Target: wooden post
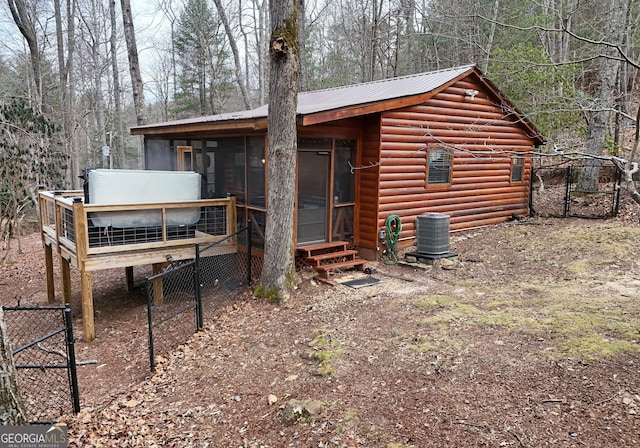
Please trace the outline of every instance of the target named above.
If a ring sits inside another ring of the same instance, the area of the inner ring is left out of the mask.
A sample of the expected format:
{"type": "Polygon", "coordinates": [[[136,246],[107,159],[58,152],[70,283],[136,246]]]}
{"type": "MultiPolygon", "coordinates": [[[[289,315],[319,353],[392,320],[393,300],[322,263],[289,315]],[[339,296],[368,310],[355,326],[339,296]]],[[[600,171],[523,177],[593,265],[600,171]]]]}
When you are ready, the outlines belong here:
{"type": "Polygon", "coordinates": [[[84,205],[81,198],[74,198],[73,205],[73,212],[77,263],[81,278],[81,296],[84,338],[85,342],[92,342],[95,338],[94,315],[92,288],[92,277],[91,272],[86,271],[85,263],[88,257],[87,253],[89,244],[88,229],[88,221],[87,214],[84,209],[84,205]]]}
{"type": "Polygon", "coordinates": [[[127,266],[125,269],[126,275],[127,292],[132,292],[134,289],[134,275],[133,266],[127,266]]]}
{"type": "Polygon", "coordinates": [[[62,302],[65,304],[71,304],[72,300],[71,291],[70,263],[68,259],[66,259],[61,257],[61,268],[63,287],[62,294],[63,292],[63,298],[62,302]]]}
{"type": "Polygon", "coordinates": [[[226,206],[227,210],[226,209],[227,220],[226,227],[225,232],[226,230],[226,235],[230,235],[235,233],[237,225],[237,219],[236,212],[237,214],[236,205],[236,201],[235,197],[231,196],[229,201],[226,206]]]}
{"type": "Polygon", "coordinates": [[[55,290],[54,279],[53,256],[53,250],[50,244],[44,244],[45,263],[46,275],[47,292],[48,304],[55,304],[55,290]]]}
{"type": "Polygon", "coordinates": [[[84,338],[85,342],[92,342],[95,338],[94,311],[93,307],[92,286],[92,275],[90,271],[86,271],[82,270],[81,275],[82,310],[84,338]]]}
{"type": "MultiPolygon", "coordinates": [[[[153,292],[154,290],[153,299],[154,305],[159,305],[163,304],[163,281],[161,276],[153,280],[153,292]]],[[[153,275],[159,274],[165,267],[169,265],[169,262],[165,262],[161,263],[153,263],[152,268],[153,275]]]]}

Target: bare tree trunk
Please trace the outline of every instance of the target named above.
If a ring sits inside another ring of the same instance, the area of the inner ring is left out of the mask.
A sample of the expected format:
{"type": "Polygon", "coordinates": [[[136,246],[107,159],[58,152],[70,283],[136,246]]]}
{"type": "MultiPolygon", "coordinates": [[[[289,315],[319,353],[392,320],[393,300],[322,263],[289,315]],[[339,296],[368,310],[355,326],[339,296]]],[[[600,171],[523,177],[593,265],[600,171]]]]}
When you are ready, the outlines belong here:
{"type": "Polygon", "coordinates": [[[402,9],[403,13],[406,17],[406,24],[404,36],[406,43],[404,53],[402,56],[403,63],[400,72],[402,74],[414,73],[418,64],[417,58],[415,56],[414,52],[415,30],[414,17],[416,9],[416,0],[405,0],[402,9]]]}
{"type": "MultiPolygon", "coordinates": [[[[635,162],[636,155],[640,144],[640,107],[639,107],[636,115],[635,124],[635,134],[634,143],[630,155],[626,161],[616,158],[613,159],[613,161],[622,174],[624,185],[631,197],[636,203],[640,204],[640,193],[637,189],[633,177],[639,170],[638,162],[635,162]]],[[[640,220],[640,214],[639,216],[639,222],[640,220]]]]}
{"type": "Polygon", "coordinates": [[[252,20],[255,27],[253,34],[255,41],[255,51],[257,60],[258,92],[258,96],[257,100],[258,104],[265,104],[267,95],[268,65],[266,61],[268,50],[266,42],[269,24],[268,11],[268,0],[252,0],[252,5],[251,9],[252,15],[252,20]]]}
{"type": "MultiPolygon", "coordinates": [[[[617,79],[617,84],[616,88],[619,94],[615,99],[615,108],[616,112],[614,129],[615,129],[614,141],[616,145],[616,151],[615,155],[617,155],[617,148],[622,146],[627,127],[624,115],[627,115],[630,109],[630,99],[628,87],[629,83],[629,78],[632,67],[628,64],[620,64],[617,79]]],[[[626,12],[623,37],[622,38],[622,50],[626,54],[631,54],[632,50],[630,43],[630,38],[631,8],[629,7],[626,12]]]]}
{"type": "Polygon", "coordinates": [[[494,0],[492,12],[492,20],[490,24],[490,29],[487,44],[485,50],[485,57],[482,62],[481,67],[481,71],[488,74],[488,67],[490,58],[490,54],[492,50],[494,41],[496,24],[498,15],[499,5],[499,0],[494,0]]]}
{"type": "Polygon", "coordinates": [[[367,69],[369,72],[367,75],[366,81],[371,81],[375,80],[375,71],[378,39],[379,25],[378,4],[378,0],[373,0],[372,12],[371,35],[371,39],[370,44],[368,49],[370,53],[369,56],[370,58],[367,65],[367,69]]]}
{"type": "MultiPolygon", "coordinates": [[[[239,0],[238,17],[239,28],[242,35],[243,43],[245,49],[249,49],[248,40],[248,34],[242,20],[243,14],[242,0],[239,0]]],[[[244,51],[244,73],[247,75],[244,77],[245,83],[245,89],[249,92],[249,75],[250,71],[249,56],[250,51],[244,51]]],[[[257,33],[257,28],[253,30],[257,33]]]]}
{"type": "Polygon", "coordinates": [[[111,156],[113,159],[113,164],[115,168],[119,168],[124,167],[124,137],[125,131],[124,126],[124,122],[122,118],[121,89],[119,76],[119,68],[117,58],[117,26],[115,6],[115,0],[109,0],[109,10],[111,27],[110,40],[110,47],[113,85],[114,107],[114,120],[115,128],[111,131],[114,138],[110,141],[111,149],[111,156]]]}
{"type": "MultiPolygon", "coordinates": [[[[602,155],[610,117],[610,112],[615,100],[615,90],[618,67],[621,62],[617,59],[618,49],[608,45],[604,50],[598,77],[598,81],[590,123],[588,136],[585,146],[585,153],[596,156],[602,155]]],[[[604,40],[613,45],[621,45],[623,40],[625,18],[629,0],[612,0],[609,6],[605,29],[604,40]]],[[[599,159],[593,158],[585,161],[579,175],[578,182],[578,190],[585,191],[597,191],[600,163],[599,159]]]]}
{"type": "MultiPolygon", "coordinates": [[[[103,28],[106,25],[101,21],[86,20],[85,25],[88,31],[88,42],[91,52],[93,83],[92,101],[93,105],[92,109],[95,122],[96,136],[100,146],[100,151],[108,144],[105,125],[105,109],[102,86],[103,78],[103,67],[107,65],[100,51],[102,43],[101,38],[105,31],[103,28]]],[[[91,17],[98,17],[104,14],[103,4],[91,1],[91,17]]],[[[102,168],[109,168],[111,164],[111,160],[103,155],[104,164],[102,168]]]]}
{"type": "Polygon", "coordinates": [[[37,110],[42,111],[45,104],[44,92],[42,84],[42,60],[36,34],[34,21],[36,20],[35,11],[30,12],[26,1],[22,0],[8,0],[8,4],[12,17],[20,32],[26,41],[29,48],[31,63],[31,67],[34,78],[36,101],[35,106],[37,110]]]}
{"type": "Polygon", "coordinates": [[[236,80],[241,92],[246,110],[251,108],[251,104],[244,80],[244,76],[242,72],[242,67],[240,59],[240,54],[238,49],[236,40],[234,36],[227,17],[221,2],[221,0],[214,0],[220,19],[222,22],[230,44],[234,58],[234,62],[236,75],[236,80]]]}
{"type": "MultiPolygon", "coordinates": [[[[563,28],[567,31],[572,31],[573,23],[573,18],[576,6],[576,0],[567,0],[565,4],[563,1],[562,19],[563,23],[563,28]]],[[[557,62],[564,63],[569,60],[571,38],[568,32],[566,32],[561,34],[560,49],[557,62]]]]}
{"type": "Polygon", "coordinates": [[[67,0],[67,53],[65,57],[65,49],[62,22],[62,12],[60,0],[54,0],[54,12],[55,16],[59,83],[58,90],[61,107],[61,126],[63,151],[68,156],[70,161],[67,175],[72,188],[76,187],[77,172],[74,169],[77,165],[73,156],[72,113],[72,106],[74,94],[71,71],[75,49],[75,1],[71,0],[67,0]]]}
{"type": "Polygon", "coordinates": [[[299,54],[299,91],[309,91],[308,78],[305,59],[306,53],[306,19],[305,0],[297,0],[298,18],[299,54]]]}
{"type": "Polygon", "coordinates": [[[260,286],[265,297],[279,301],[288,299],[294,268],[294,215],[297,142],[296,122],[298,85],[298,36],[296,0],[270,0],[271,27],[270,48],[270,95],[268,119],[268,202],[265,237],[265,257],[260,286]]]}
{"type": "Polygon", "coordinates": [[[260,86],[260,104],[264,103],[266,99],[268,78],[269,72],[267,61],[268,46],[266,43],[268,40],[267,31],[270,27],[268,13],[268,0],[262,0],[262,4],[259,9],[259,38],[257,43],[259,62],[259,73],[260,78],[259,82],[260,86]]]}
{"type": "Polygon", "coordinates": [[[0,305],[0,426],[15,425],[25,425],[27,421],[18,386],[17,379],[17,375],[13,360],[11,349],[9,345],[8,337],[2,307],[0,305]]]}
{"type": "Polygon", "coordinates": [[[132,84],[133,98],[137,124],[140,125],[145,124],[143,82],[141,76],[136,40],[131,8],[130,4],[130,0],[121,0],[121,5],[125,38],[127,46],[127,50],[132,84]]]}

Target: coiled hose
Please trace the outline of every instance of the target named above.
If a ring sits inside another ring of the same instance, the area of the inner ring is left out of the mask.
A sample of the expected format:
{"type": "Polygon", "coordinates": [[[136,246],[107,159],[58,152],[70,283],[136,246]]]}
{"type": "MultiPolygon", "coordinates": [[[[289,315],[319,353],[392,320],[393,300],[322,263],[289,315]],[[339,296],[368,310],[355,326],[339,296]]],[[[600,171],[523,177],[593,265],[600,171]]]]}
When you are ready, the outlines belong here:
{"type": "Polygon", "coordinates": [[[400,217],[396,215],[389,215],[385,222],[385,239],[387,247],[385,264],[397,264],[397,251],[398,241],[402,228],[402,223],[400,217]]]}

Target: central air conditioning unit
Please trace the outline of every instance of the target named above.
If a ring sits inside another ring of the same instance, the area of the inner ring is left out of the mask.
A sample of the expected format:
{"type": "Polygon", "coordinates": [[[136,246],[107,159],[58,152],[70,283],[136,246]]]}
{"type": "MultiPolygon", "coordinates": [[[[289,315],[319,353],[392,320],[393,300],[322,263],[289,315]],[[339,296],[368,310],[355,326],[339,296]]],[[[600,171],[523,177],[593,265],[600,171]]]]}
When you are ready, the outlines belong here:
{"type": "Polygon", "coordinates": [[[430,256],[439,256],[448,254],[450,246],[450,217],[446,214],[429,212],[418,216],[416,220],[416,241],[418,254],[430,256]]]}

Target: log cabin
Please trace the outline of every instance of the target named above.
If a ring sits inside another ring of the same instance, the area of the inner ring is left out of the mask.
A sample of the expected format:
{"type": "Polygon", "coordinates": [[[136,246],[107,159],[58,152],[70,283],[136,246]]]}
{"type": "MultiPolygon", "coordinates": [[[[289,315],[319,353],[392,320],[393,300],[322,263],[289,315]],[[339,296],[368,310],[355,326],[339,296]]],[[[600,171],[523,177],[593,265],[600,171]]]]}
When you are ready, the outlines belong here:
{"type": "MultiPolygon", "coordinates": [[[[342,267],[335,259],[362,265],[361,259],[379,260],[383,251],[385,223],[390,216],[399,217],[402,225],[398,247],[407,247],[415,243],[417,217],[427,211],[449,215],[451,232],[504,222],[516,215],[528,215],[533,150],[544,142],[540,132],[475,66],[470,65],[342,87],[299,93],[297,114],[297,177],[295,235],[298,250],[319,265],[330,247],[339,254],[325,270],[342,267]]],[[[144,136],[145,169],[154,170],[193,170],[203,175],[202,195],[207,198],[235,197],[238,222],[252,222],[254,247],[262,245],[267,208],[267,124],[268,104],[256,109],[138,126],[131,129],[131,134],[144,136]]]]}

